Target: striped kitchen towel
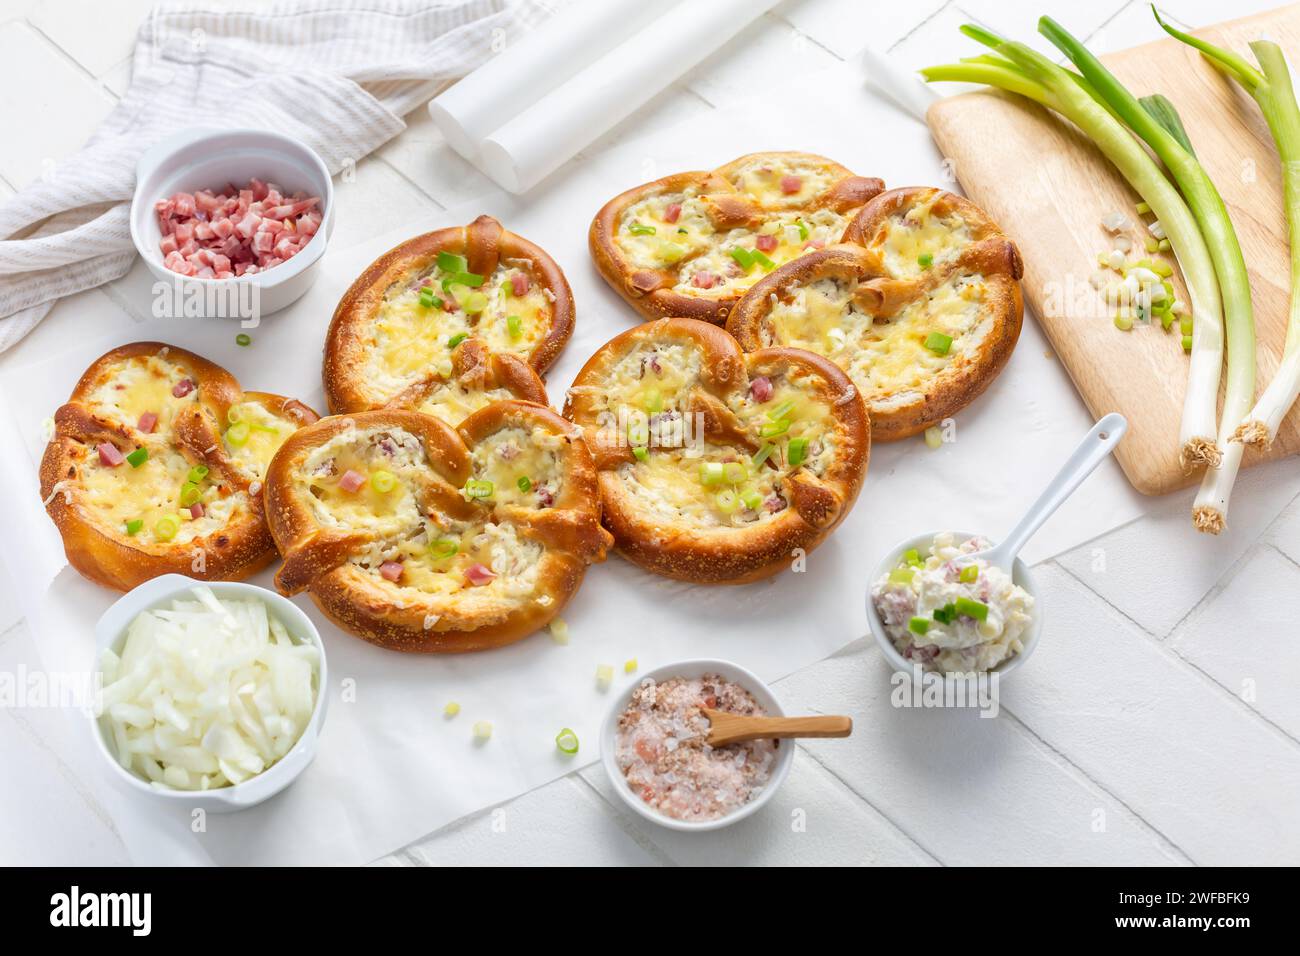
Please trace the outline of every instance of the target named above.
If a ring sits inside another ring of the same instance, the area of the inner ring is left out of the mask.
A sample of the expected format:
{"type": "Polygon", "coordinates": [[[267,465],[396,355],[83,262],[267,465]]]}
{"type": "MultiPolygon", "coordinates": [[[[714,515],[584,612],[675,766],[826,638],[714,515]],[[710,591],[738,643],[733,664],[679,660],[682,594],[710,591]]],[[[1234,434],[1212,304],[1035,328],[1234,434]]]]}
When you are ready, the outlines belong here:
{"type": "Polygon", "coordinates": [[[153,142],[190,125],[270,128],[295,137],[317,150],[333,174],[360,159],[406,128],[401,117],[427,101],[441,85],[470,71],[518,33],[535,25],[561,4],[553,0],[286,0],[270,4],[247,3],[214,11],[203,4],[163,4],[138,29],[130,89],[81,151],[55,164],[46,175],[0,205],[0,352],[12,346],[38,323],[58,299],[125,275],[135,256],[127,221],[137,159],[153,142]]]}

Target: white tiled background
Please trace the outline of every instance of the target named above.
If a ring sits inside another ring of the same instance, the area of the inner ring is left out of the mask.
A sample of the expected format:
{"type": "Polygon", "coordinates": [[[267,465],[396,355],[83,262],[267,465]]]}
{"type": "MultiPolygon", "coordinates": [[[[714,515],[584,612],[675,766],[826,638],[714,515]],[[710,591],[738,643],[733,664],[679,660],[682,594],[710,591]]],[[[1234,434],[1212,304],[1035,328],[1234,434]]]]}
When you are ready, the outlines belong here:
{"type": "MultiPolygon", "coordinates": [[[[1300,489],[1293,460],[1250,479],[1253,490],[1272,484],[1274,494],[1239,495],[1231,533],[1218,541],[1198,538],[1188,528],[1186,494],[1153,503],[1151,515],[1037,568],[1050,616],[1046,638],[1034,660],[1003,688],[1003,713],[992,721],[969,712],[897,710],[878,699],[889,694],[886,667],[874,645],[863,642],[778,683],[788,710],[850,713],[856,720],[852,739],[803,744],[787,784],[764,811],[731,829],[702,837],[661,830],[626,812],[595,765],[503,805],[459,821],[380,861],[392,865],[471,863],[676,864],[957,864],[990,863],[1155,864],[1300,863],[1300,499],[1276,493],[1283,482],[1300,489]],[[928,747],[904,749],[898,729],[905,720],[928,725],[928,747]]],[[[832,66],[870,42],[912,68],[970,53],[955,27],[973,18],[1020,39],[1033,38],[1036,16],[1049,11],[1098,51],[1131,46],[1157,35],[1145,3],[1125,0],[897,0],[787,0],[595,146],[750,99],[771,76],[832,66]]],[[[148,0],[0,0],[0,199],[40,174],[45,161],[76,149],[127,87],[135,28],[149,10],[148,0]]],[[[54,710],[0,710],[0,863],[128,863],[126,851],[94,795],[98,781],[79,779],[59,758],[65,719],[54,710]]],[[[357,182],[340,191],[335,247],[341,249],[481,193],[488,183],[448,148],[420,109],[405,133],[358,166],[357,182]]],[[[37,667],[36,645],[0,581],[0,671],[37,667]]],[[[127,279],[63,303],[17,352],[57,335],[60,311],[79,308],[118,309],[143,320],[127,279]]],[[[1254,1],[1166,0],[1161,6],[1177,20],[1194,27],[1274,5],[1254,1]]]]}

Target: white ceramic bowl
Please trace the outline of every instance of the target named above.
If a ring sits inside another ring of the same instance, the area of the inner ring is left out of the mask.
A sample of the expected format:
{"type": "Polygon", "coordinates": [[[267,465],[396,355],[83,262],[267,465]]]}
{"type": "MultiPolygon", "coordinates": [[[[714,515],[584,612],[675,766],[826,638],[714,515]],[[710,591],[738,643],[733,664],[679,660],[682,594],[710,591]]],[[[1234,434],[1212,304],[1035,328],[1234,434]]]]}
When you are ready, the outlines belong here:
{"type": "Polygon", "coordinates": [[[132,242],[156,279],[179,286],[185,305],[202,304],[206,317],[248,317],[231,310],[231,303],[245,301],[236,284],[248,284],[256,289],[257,319],[283,309],[304,294],[315,280],[334,222],[333,184],[325,164],[313,150],[289,136],[264,130],[192,128],[182,131],[154,145],[140,158],[130,217],[132,242]],[[229,182],[241,187],[254,177],[275,183],[290,194],[299,190],[321,198],[322,220],[319,230],[298,254],[266,272],[232,279],[203,279],[181,276],[165,268],[159,244],[161,237],[154,204],[180,191],[222,188],[229,182]]]}
{"type": "Polygon", "coordinates": [[[616,792],[632,810],[648,820],[667,828],[683,831],[710,831],[729,826],[755,813],[772,798],[787,776],[793,761],[795,748],[793,740],[779,742],[776,760],[767,786],[752,800],[731,814],[712,820],[696,822],[671,818],[651,808],[633,794],[617,764],[616,755],[616,740],[619,718],[628,705],[635,690],[647,678],[662,681],[674,677],[694,678],[714,673],[743,687],[750,692],[768,716],[784,716],[784,711],[768,686],[751,672],[729,661],[708,659],[692,659],[665,665],[640,675],[616,696],[601,727],[601,751],[602,763],[616,792]]]}
{"type": "Polygon", "coordinates": [[[92,735],[115,780],[125,788],[155,801],[213,812],[233,812],[261,803],[290,785],[313,760],[327,708],[328,675],[324,644],[309,617],[294,603],[270,590],[242,582],[201,582],[175,573],[154,578],[125,594],[106,611],[96,625],[93,672],[98,674],[100,656],[105,647],[120,651],[129,623],[142,611],[160,606],[200,585],[207,585],[216,596],[263,600],[295,639],[313,643],[319,650],[318,692],[314,711],[300,739],[286,755],[262,773],[239,784],[206,791],[189,791],[160,788],[122,767],[117,760],[106,720],[90,716],[92,735]]]}
{"type": "MultiPolygon", "coordinates": [[[[872,575],[867,588],[866,602],[869,627],[887,660],[899,672],[915,674],[916,665],[902,656],[893,645],[874,605],[871,592],[875,582],[899,564],[904,553],[915,547],[921,555],[926,555],[940,531],[931,531],[902,541],[885,554],[872,575]]],[[[1020,667],[1037,646],[1042,629],[1043,613],[1041,599],[1029,567],[1018,557],[1013,564],[1012,581],[1026,590],[1035,602],[1029,626],[1022,638],[1023,650],[991,670],[1002,677],[1020,667]]],[[[980,536],[972,532],[951,531],[959,540],[980,536]]]]}

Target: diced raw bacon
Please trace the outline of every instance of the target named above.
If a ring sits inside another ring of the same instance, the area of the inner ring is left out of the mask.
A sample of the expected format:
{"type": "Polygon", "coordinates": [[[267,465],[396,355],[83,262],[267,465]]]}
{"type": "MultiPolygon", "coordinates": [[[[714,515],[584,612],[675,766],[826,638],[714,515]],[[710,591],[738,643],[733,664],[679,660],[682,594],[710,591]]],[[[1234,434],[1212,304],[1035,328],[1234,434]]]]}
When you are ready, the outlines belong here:
{"type": "Polygon", "coordinates": [[[756,246],[761,252],[768,253],[774,251],[778,245],[777,236],[768,234],[761,234],[756,237],[756,246]]]}
{"type": "Polygon", "coordinates": [[[673,203],[667,206],[663,217],[665,222],[672,224],[677,222],[680,216],[682,209],[681,204],[673,203]]]}
{"type": "Polygon", "coordinates": [[[357,491],[366,483],[366,477],[353,470],[349,469],[339,478],[339,487],[346,492],[353,493],[357,491]]]}
{"type": "Polygon", "coordinates": [[[193,392],[195,384],[191,378],[184,378],[176,383],[172,390],[173,397],[182,398],[193,392]]]}
{"type": "Polygon", "coordinates": [[[380,565],[380,574],[387,580],[391,582],[397,582],[402,576],[404,569],[402,562],[390,561],[386,561],[380,565]]]}
{"type": "Polygon", "coordinates": [[[145,412],[140,417],[138,421],[138,430],[144,433],[152,433],[156,427],[158,416],[152,412],[145,412]]]}
{"type": "Polygon", "coordinates": [[[528,293],[531,285],[529,275],[519,272],[512,274],[510,279],[512,292],[515,296],[522,296],[528,293]]]}
{"type": "Polygon", "coordinates": [[[798,193],[802,187],[802,177],[794,175],[786,175],[782,177],[780,185],[783,193],[788,195],[798,193]]]}
{"type": "Polygon", "coordinates": [[[769,379],[764,376],[758,376],[753,379],[750,384],[750,390],[754,400],[761,403],[771,399],[773,392],[773,387],[769,379]]]}
{"type": "Polygon", "coordinates": [[[473,586],[483,586],[495,579],[497,575],[484,565],[480,563],[475,563],[466,569],[465,576],[468,583],[473,586]]]}
{"type": "Polygon", "coordinates": [[[121,464],[125,461],[125,456],[111,443],[106,442],[100,444],[97,449],[101,464],[110,467],[115,467],[121,464]]]}
{"type": "Polygon", "coordinates": [[[191,194],[181,192],[155,203],[161,236],[160,245],[164,266],[175,273],[200,278],[228,278],[256,274],[278,265],[300,252],[318,231],[323,218],[319,199],[300,191],[289,195],[276,184],[253,179],[242,189],[230,183],[218,190],[201,189],[191,194]]]}
{"type": "Polygon", "coordinates": [[[718,276],[712,273],[706,272],[696,272],[692,278],[692,285],[698,288],[705,289],[709,289],[714,287],[718,280],[718,276]]]}

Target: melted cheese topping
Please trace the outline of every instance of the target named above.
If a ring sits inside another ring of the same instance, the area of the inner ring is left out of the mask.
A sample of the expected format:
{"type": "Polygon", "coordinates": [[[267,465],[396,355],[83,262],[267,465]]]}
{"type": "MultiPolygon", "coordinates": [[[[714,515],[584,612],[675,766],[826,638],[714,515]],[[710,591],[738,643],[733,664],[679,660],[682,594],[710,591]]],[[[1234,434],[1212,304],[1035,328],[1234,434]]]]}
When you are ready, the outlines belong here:
{"type": "Polygon", "coordinates": [[[264,476],[272,458],[287,438],[298,428],[300,423],[287,417],[276,415],[258,401],[246,401],[230,407],[228,414],[231,424],[238,422],[247,423],[249,427],[247,440],[241,445],[232,444],[227,433],[223,435],[223,445],[227,453],[244,472],[256,480],[261,480],[264,476]]]}
{"type": "Polygon", "coordinates": [[[708,299],[725,298],[741,295],[768,272],[816,247],[838,243],[856,210],[841,214],[828,209],[799,212],[833,184],[834,176],[822,167],[810,163],[755,162],[740,169],[731,182],[767,212],[755,228],[735,228],[720,234],[715,228],[698,187],[654,194],[629,205],[619,216],[613,241],[632,269],[677,270],[673,292],[708,299]],[[769,249],[759,250],[773,265],[769,268],[759,260],[746,267],[730,254],[732,249],[742,250],[741,259],[758,249],[760,235],[769,249]],[[800,191],[786,196],[780,185],[786,175],[800,176],[800,191]],[[676,222],[667,221],[668,210],[673,206],[681,207],[676,222]]]}
{"type": "Polygon", "coordinates": [[[365,346],[366,356],[362,386],[372,404],[383,404],[414,383],[433,375],[446,380],[452,375],[451,343],[469,336],[478,337],[495,353],[513,353],[525,359],[550,332],[554,313],[552,294],[534,277],[531,260],[503,260],[477,289],[455,284],[445,291],[441,283],[448,276],[436,268],[409,286],[392,288],[372,321],[365,346]],[[455,309],[420,305],[419,281],[430,280],[436,297],[455,309]],[[518,273],[529,277],[529,291],[520,297],[514,294],[509,280],[518,273]],[[482,308],[471,314],[466,307],[482,308]]]}
{"type": "Polygon", "coordinates": [[[874,320],[851,301],[857,283],[824,278],[795,291],[789,302],[774,302],[764,324],[765,344],[801,348],[826,356],[847,371],[867,402],[921,389],[971,347],[983,317],[984,283],[980,276],[954,276],[922,299],[909,303],[894,317],[874,320]],[[933,331],[953,339],[946,354],[940,355],[924,344],[933,331]]]}
{"type": "Polygon", "coordinates": [[[166,429],[181,408],[198,400],[198,387],[178,399],[171,390],[188,375],[182,367],[157,355],[133,357],[120,362],[104,380],[90,392],[86,402],[92,413],[135,427],[143,413],[152,412],[158,419],[156,430],[166,429]]]}
{"type": "Polygon", "coordinates": [[[885,265],[892,275],[903,278],[915,277],[925,270],[952,260],[973,240],[969,225],[958,215],[940,216],[933,214],[933,200],[911,207],[903,216],[893,216],[886,220],[871,243],[880,253],[885,265]],[[922,263],[923,257],[927,257],[928,266],[922,263]]]}
{"type": "Polygon", "coordinates": [[[496,401],[509,399],[515,396],[506,388],[487,389],[467,389],[457,381],[442,381],[434,384],[415,410],[434,416],[453,426],[458,426],[472,413],[496,401]]]}
{"type": "Polygon", "coordinates": [[[493,491],[490,500],[501,505],[528,507],[546,507],[558,497],[561,489],[561,473],[559,456],[566,443],[565,438],[537,426],[528,432],[517,426],[500,430],[478,443],[472,454],[472,466],[475,479],[493,482],[493,491]]]}
{"type": "Polygon", "coordinates": [[[416,437],[401,428],[344,431],[312,451],[294,480],[311,503],[316,518],[323,525],[353,531],[369,531],[378,536],[393,536],[409,530],[421,522],[417,499],[428,465],[422,444],[416,437]],[[350,470],[366,480],[356,491],[349,491],[340,483],[350,470]],[[385,473],[394,479],[393,488],[386,490],[377,487],[376,473],[385,473]]]}
{"type": "Polygon", "coordinates": [[[694,344],[641,342],[612,366],[606,381],[586,387],[595,398],[593,410],[603,427],[619,429],[618,441],[646,447],[642,458],[621,464],[616,471],[626,494],[635,500],[637,510],[674,525],[685,524],[698,529],[740,528],[770,520],[790,505],[784,488],[791,439],[803,444],[803,460],[797,465],[823,475],[835,454],[834,431],[829,424],[833,413],[821,395],[819,377],[797,370],[771,379],[772,393],[768,401],[756,402],[749,391],[731,398],[730,408],[750,443],[727,444],[704,437],[702,416],[683,414],[691,407],[690,392],[699,386],[703,355],[694,344]]]}

